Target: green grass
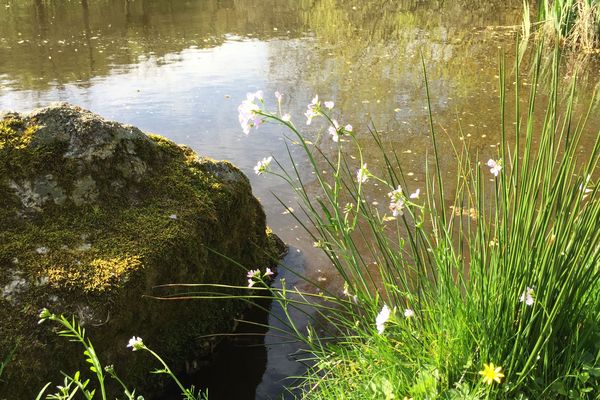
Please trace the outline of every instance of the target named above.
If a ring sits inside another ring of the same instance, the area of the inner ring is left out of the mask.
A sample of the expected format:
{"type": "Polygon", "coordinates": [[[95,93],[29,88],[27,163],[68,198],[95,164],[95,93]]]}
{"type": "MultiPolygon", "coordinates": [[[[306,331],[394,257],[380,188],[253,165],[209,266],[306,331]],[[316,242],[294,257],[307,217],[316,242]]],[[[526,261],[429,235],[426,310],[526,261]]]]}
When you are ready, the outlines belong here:
{"type": "MultiPolygon", "coordinates": [[[[518,75],[514,102],[508,99],[505,65],[501,60],[499,110],[501,143],[494,159],[502,165],[497,177],[492,174],[486,160],[464,142],[453,148],[442,148],[431,114],[430,125],[433,152],[426,161],[427,178],[421,198],[410,198],[399,157],[376,132],[371,132],[384,164],[377,166],[377,173],[364,170],[369,180],[358,183],[356,171],[365,161],[360,142],[353,132],[338,127],[342,140],[333,156],[311,144],[291,122],[254,101],[247,118],[258,118],[287,126],[305,151],[319,190],[309,189],[300,171],[264,168],[288,181],[300,199],[303,208],[293,216],[303,225],[346,283],[345,295],[334,294],[314,281],[316,296],[289,289],[270,289],[270,294],[286,308],[312,306],[314,311],[314,326],[306,331],[289,321],[292,333],[307,346],[309,370],[300,387],[304,399],[599,399],[600,387],[600,203],[596,181],[600,154],[600,133],[593,147],[580,151],[580,140],[592,107],[583,115],[575,115],[576,83],[562,89],[557,53],[549,85],[538,82],[542,50],[536,51],[528,104],[521,110],[518,75]],[[404,188],[394,199],[404,203],[403,215],[394,218],[364,200],[373,181],[392,190],[404,188]],[[458,174],[448,181],[441,166],[441,154],[454,153],[458,174]],[[480,373],[491,363],[502,369],[496,380],[486,383],[480,373]],[[379,334],[375,320],[385,304],[392,312],[379,334]],[[515,120],[505,120],[508,106],[515,120]],[[405,317],[405,309],[411,309],[415,316],[405,317]],[[325,333],[317,335],[317,326],[325,328],[325,333]],[[538,94],[538,83],[546,95],[538,94]]],[[[308,108],[333,126],[332,112],[318,102],[308,108]]],[[[264,288],[249,297],[264,297],[264,288]]]]}
{"type": "MultiPolygon", "coordinates": [[[[559,42],[578,51],[587,52],[596,52],[600,47],[600,1],[596,0],[539,0],[537,3],[537,21],[543,34],[553,38],[557,38],[559,42]]],[[[529,21],[529,8],[526,4],[525,11],[525,20],[529,21]]]]}

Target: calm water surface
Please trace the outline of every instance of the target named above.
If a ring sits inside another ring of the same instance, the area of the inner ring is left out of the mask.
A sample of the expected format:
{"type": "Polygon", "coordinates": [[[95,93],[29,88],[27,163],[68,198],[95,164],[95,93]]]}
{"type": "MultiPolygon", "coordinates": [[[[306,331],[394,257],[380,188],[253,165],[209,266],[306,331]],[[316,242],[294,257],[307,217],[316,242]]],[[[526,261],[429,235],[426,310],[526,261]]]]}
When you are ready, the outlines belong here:
{"type": "MultiPolygon", "coordinates": [[[[53,0],[0,0],[0,109],[24,111],[56,101],[68,101],[112,119],[136,125],[145,131],[159,133],[204,155],[232,161],[247,174],[268,215],[269,225],[292,247],[285,263],[313,278],[336,286],[336,280],[323,258],[272,196],[272,191],[293,207],[295,199],[283,183],[271,176],[255,176],[251,170],[258,160],[270,154],[285,160],[285,144],[280,127],[264,126],[246,137],[237,123],[237,106],[248,91],[264,89],[269,105],[276,105],[272,93],[277,90],[284,93],[283,107],[303,126],[302,112],[314,94],[335,101],[339,121],[352,124],[362,135],[368,153],[371,146],[365,129],[372,122],[400,152],[417,188],[423,179],[425,153],[429,146],[426,103],[419,54],[426,60],[432,94],[432,110],[439,125],[452,138],[458,138],[457,120],[463,125],[463,133],[482,154],[494,155],[499,134],[497,104],[497,67],[499,54],[506,53],[510,63],[522,10],[521,0],[388,1],[336,0],[53,0]]],[[[211,389],[211,399],[275,399],[281,394],[282,378],[302,372],[287,356],[295,350],[294,346],[278,344],[281,340],[268,331],[264,346],[255,351],[233,346],[224,350],[224,360],[213,369],[215,383],[222,374],[231,382],[241,382],[233,389],[211,389]]],[[[599,74],[594,70],[581,97],[589,97],[599,74]]],[[[449,175],[453,174],[450,150],[442,161],[449,175]]],[[[314,122],[307,134],[317,134],[322,127],[314,122]]],[[[282,273],[294,285],[293,275],[282,273]]],[[[597,133],[598,118],[591,118],[597,133]]],[[[383,198],[387,190],[372,194],[383,198]]],[[[300,156],[297,161],[302,171],[304,165],[300,156]]],[[[597,134],[592,133],[587,140],[591,142],[597,134]]]]}

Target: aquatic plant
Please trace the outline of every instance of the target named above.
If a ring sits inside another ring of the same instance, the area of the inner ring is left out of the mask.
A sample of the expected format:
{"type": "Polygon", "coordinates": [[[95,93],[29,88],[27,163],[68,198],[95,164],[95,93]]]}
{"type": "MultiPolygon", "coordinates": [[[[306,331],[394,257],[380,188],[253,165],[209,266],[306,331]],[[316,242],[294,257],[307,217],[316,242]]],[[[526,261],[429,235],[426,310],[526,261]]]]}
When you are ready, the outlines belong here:
{"type": "MultiPolygon", "coordinates": [[[[517,58],[513,134],[507,119],[506,75],[504,61],[500,61],[500,145],[491,158],[472,150],[466,140],[450,148],[443,148],[428,106],[433,155],[427,158],[425,186],[408,190],[415,184],[407,182],[397,149],[391,148],[374,129],[371,133],[383,165],[367,164],[358,134],[351,129],[341,129],[334,107],[324,106],[316,95],[307,108],[305,123],[324,120],[333,147],[334,154],[308,140],[291,118],[283,118],[282,110],[269,111],[264,97],[250,94],[244,109],[252,111],[239,117],[243,127],[256,128],[269,121],[288,127],[305,153],[318,189],[310,188],[293,162],[290,170],[266,169],[262,172],[278,175],[289,183],[301,201],[301,210],[291,214],[322,249],[345,283],[343,294],[305,277],[316,288],[309,294],[282,284],[282,288],[254,287],[247,298],[270,297],[279,302],[288,316],[290,307],[305,313],[307,305],[313,309],[313,324],[305,330],[289,318],[290,332],[306,345],[308,371],[298,388],[305,399],[434,399],[566,398],[595,399],[600,391],[600,216],[599,186],[596,181],[600,154],[600,133],[592,147],[580,150],[580,142],[591,107],[581,116],[574,115],[576,85],[560,88],[558,55],[554,59],[552,82],[547,88],[538,81],[542,51],[536,50],[527,109],[521,110],[519,64],[517,58]],[[390,188],[388,212],[366,201],[374,184],[390,188]],[[458,176],[449,178],[442,172],[441,157],[455,154],[458,176]],[[563,89],[568,89],[567,102],[557,101],[563,89]],[[542,86],[550,95],[538,93],[542,86]]],[[[423,64],[427,101],[431,99],[423,64]]]]}
{"type": "MultiPolygon", "coordinates": [[[[537,21],[541,28],[542,35],[557,39],[563,44],[576,50],[584,52],[597,52],[600,48],[600,1],[596,0],[539,0],[537,6],[537,21]]],[[[529,21],[529,6],[525,6],[525,21],[529,21]]]]}
{"type": "MultiPolygon", "coordinates": [[[[62,315],[53,314],[47,309],[43,309],[40,314],[40,324],[46,321],[53,321],[62,327],[58,335],[66,338],[70,341],[80,343],[84,350],[83,354],[86,362],[89,366],[89,371],[95,375],[95,383],[78,371],[70,375],[62,372],[64,377],[62,385],[58,385],[55,392],[46,394],[52,383],[47,383],[39,392],[36,399],[69,400],[80,396],[88,400],[97,399],[107,400],[107,375],[119,384],[126,399],[131,400],[143,400],[144,396],[135,394],[135,389],[130,390],[119,377],[113,365],[103,366],[90,339],[86,337],[85,328],[78,324],[74,317],[69,319],[62,315]]],[[[161,368],[154,369],[153,374],[164,374],[171,378],[180,389],[182,397],[187,400],[208,400],[207,394],[200,391],[196,391],[194,387],[186,388],[176,376],[164,360],[155,352],[146,346],[140,337],[133,336],[126,346],[134,351],[146,351],[161,364],[161,368]]]]}

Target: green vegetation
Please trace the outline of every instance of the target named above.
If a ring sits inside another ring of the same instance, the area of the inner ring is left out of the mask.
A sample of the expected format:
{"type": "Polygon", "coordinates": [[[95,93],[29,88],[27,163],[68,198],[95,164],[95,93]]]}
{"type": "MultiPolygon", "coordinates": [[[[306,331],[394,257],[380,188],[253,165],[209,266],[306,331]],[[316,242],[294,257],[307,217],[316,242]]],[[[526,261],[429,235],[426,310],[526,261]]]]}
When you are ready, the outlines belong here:
{"type": "MultiPolygon", "coordinates": [[[[40,323],[48,320],[59,324],[63,328],[57,332],[59,336],[67,338],[71,341],[79,343],[84,349],[85,360],[95,378],[95,384],[90,384],[91,380],[86,378],[78,371],[71,375],[64,373],[64,384],[56,387],[57,392],[45,395],[51,383],[46,384],[38,394],[36,399],[64,400],[75,398],[79,395],[88,400],[99,398],[103,400],[109,398],[107,394],[106,381],[108,376],[115,380],[120,386],[126,399],[131,400],[144,400],[143,396],[135,394],[135,390],[130,390],[117,374],[114,365],[103,366],[90,339],[86,337],[85,329],[78,324],[74,317],[70,320],[63,316],[53,314],[46,308],[40,314],[40,323]]],[[[196,391],[194,387],[185,388],[164,360],[155,352],[146,346],[141,338],[133,336],[127,346],[133,351],[146,351],[162,366],[151,372],[155,374],[164,374],[171,378],[180,389],[182,397],[187,400],[200,400],[207,399],[207,395],[200,391],[196,391]]]]}
{"type": "MultiPolygon", "coordinates": [[[[539,0],[537,8],[537,20],[541,27],[542,33],[553,38],[557,38],[561,43],[576,50],[584,52],[597,52],[600,48],[600,1],[596,0],[539,0]]],[[[528,14],[528,9],[526,6],[526,13],[528,14]]]]}
{"type": "Polygon", "coordinates": [[[235,299],[199,302],[185,306],[169,302],[158,302],[145,296],[161,294],[155,286],[176,282],[218,282],[241,286],[245,281],[242,270],[212,253],[209,249],[228,255],[249,268],[267,264],[277,250],[266,232],[265,217],[259,202],[253,197],[247,177],[229,163],[199,158],[193,151],[156,135],[145,135],[137,129],[106,121],[83,110],[63,105],[39,110],[29,115],[9,114],[0,119],[0,334],[0,357],[3,381],[11,385],[0,385],[0,397],[30,398],[38,383],[56,380],[61,369],[76,369],[79,359],[47,330],[35,328],[39,310],[50,305],[67,315],[76,315],[93,336],[102,357],[122,365],[124,379],[144,391],[148,367],[143,360],[134,363],[114,341],[126,341],[133,331],[152,340],[153,345],[177,371],[185,369],[185,362],[204,356],[207,348],[197,338],[204,335],[232,330],[235,316],[244,311],[245,303],[235,299]],[[163,335],[165,325],[173,327],[168,335],[163,335]]]}
{"type": "MultiPolygon", "coordinates": [[[[303,203],[301,212],[294,214],[345,281],[344,294],[334,293],[317,281],[313,295],[293,289],[264,289],[288,311],[292,306],[304,312],[309,305],[315,311],[314,324],[306,330],[289,321],[292,332],[307,345],[309,370],[301,389],[303,399],[599,399],[600,387],[600,187],[595,183],[600,159],[600,134],[592,148],[580,149],[580,141],[591,106],[583,116],[575,115],[575,81],[562,102],[557,54],[549,87],[538,81],[538,71],[533,74],[526,110],[520,110],[520,79],[517,75],[513,126],[507,118],[506,72],[503,62],[500,68],[500,146],[491,158],[471,149],[466,141],[451,149],[442,147],[430,113],[433,156],[422,160],[428,166],[425,187],[415,188],[398,162],[400,149],[391,150],[377,133],[373,133],[383,165],[368,167],[360,142],[350,126],[335,121],[333,104],[314,98],[306,112],[307,119],[324,119],[338,152],[330,157],[325,149],[313,146],[282,111],[266,111],[261,91],[249,96],[240,107],[240,120],[245,130],[259,126],[262,119],[289,127],[305,151],[318,186],[317,194],[309,188],[298,170],[272,171],[266,158],[257,165],[258,173],[273,172],[290,183],[303,203]],[[373,204],[373,185],[384,186],[390,192],[387,198],[378,197],[379,204],[389,201],[389,212],[373,204]],[[440,164],[454,153],[460,174],[448,178],[440,164]],[[538,86],[548,90],[548,97],[538,93],[538,86]],[[543,116],[541,125],[534,117],[543,116]]],[[[543,52],[537,51],[534,70],[539,70],[543,52]]]]}

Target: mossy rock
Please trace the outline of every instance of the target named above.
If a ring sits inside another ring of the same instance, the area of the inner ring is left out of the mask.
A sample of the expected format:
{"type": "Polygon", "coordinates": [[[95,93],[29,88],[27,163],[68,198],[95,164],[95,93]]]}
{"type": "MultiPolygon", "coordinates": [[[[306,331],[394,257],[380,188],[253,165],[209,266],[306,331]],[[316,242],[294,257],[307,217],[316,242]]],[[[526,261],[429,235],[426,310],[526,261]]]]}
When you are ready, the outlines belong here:
{"type": "Polygon", "coordinates": [[[229,285],[245,285],[244,269],[268,267],[281,249],[266,232],[264,211],[252,193],[248,179],[230,163],[199,158],[193,151],[156,135],[148,135],[134,127],[105,120],[83,109],[65,104],[57,104],[25,115],[10,113],[0,115],[0,361],[14,350],[12,359],[0,377],[0,398],[30,399],[48,380],[60,385],[62,371],[86,370],[80,347],[56,336],[50,324],[37,325],[38,314],[45,306],[55,313],[75,316],[93,341],[103,363],[112,364],[130,385],[160,391],[160,381],[147,373],[158,366],[145,354],[133,353],[125,346],[132,335],[141,337],[179,371],[207,353],[200,336],[231,330],[234,318],[244,307],[243,302],[230,300],[159,301],[148,296],[159,294],[155,286],[173,283],[217,283],[229,285]]]}

